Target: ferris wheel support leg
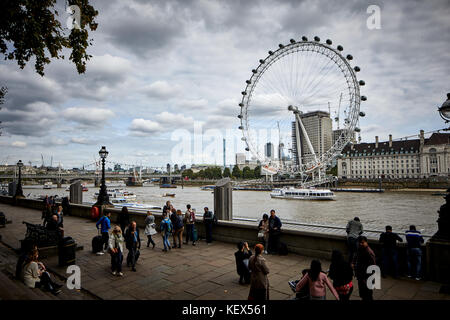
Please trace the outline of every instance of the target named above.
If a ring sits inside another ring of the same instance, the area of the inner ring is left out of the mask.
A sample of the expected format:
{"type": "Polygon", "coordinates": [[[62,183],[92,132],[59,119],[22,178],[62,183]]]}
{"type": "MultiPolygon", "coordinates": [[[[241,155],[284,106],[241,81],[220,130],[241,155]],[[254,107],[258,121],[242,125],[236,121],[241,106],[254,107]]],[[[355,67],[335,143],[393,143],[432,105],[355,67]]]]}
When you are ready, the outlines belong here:
{"type": "Polygon", "coordinates": [[[314,157],[314,158],[317,163],[317,159],[316,154],[310,140],[305,128],[302,121],[301,120],[298,114],[296,114],[296,118],[302,130],[302,132],[305,138],[309,149],[311,153],[314,157]]]}

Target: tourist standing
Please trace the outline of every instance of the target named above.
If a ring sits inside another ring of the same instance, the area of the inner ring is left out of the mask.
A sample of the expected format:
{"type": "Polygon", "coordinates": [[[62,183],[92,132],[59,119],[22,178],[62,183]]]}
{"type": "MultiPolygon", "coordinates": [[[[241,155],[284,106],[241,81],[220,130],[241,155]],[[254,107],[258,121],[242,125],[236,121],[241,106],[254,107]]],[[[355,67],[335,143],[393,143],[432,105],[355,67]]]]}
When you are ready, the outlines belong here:
{"type": "Polygon", "coordinates": [[[249,269],[251,272],[251,282],[248,300],[269,300],[269,279],[268,281],[269,268],[267,267],[265,258],[262,255],[264,248],[262,244],[257,244],[255,247],[255,255],[249,258],[249,269]]]}
{"type": "Polygon", "coordinates": [[[52,280],[43,263],[38,261],[39,254],[37,248],[31,251],[24,264],[22,273],[23,277],[23,280],[26,286],[30,288],[44,288],[51,292],[54,295],[60,294],[62,285],[57,284],[52,280]]]}
{"type": "Polygon", "coordinates": [[[205,226],[206,241],[208,245],[212,242],[212,230],[214,222],[214,215],[211,211],[210,212],[208,207],[205,207],[204,209],[203,222],[205,226]]]}
{"type": "Polygon", "coordinates": [[[66,197],[63,197],[61,205],[62,205],[63,209],[63,214],[66,215],[70,215],[70,204],[69,199],[66,195],[66,197]]]}
{"type": "Polygon", "coordinates": [[[358,247],[357,239],[363,232],[363,227],[360,221],[359,217],[355,217],[354,219],[349,221],[346,226],[347,240],[348,251],[349,255],[348,260],[350,264],[353,260],[353,258],[354,254],[358,247]]]}
{"type": "Polygon", "coordinates": [[[239,282],[239,284],[249,284],[250,282],[250,271],[248,266],[249,264],[249,259],[252,255],[252,251],[250,250],[247,242],[242,242],[242,241],[237,244],[238,251],[235,252],[235,260],[236,262],[237,272],[240,277],[239,282]]]}
{"type": "Polygon", "coordinates": [[[182,237],[184,229],[183,218],[182,212],[181,210],[177,210],[174,224],[174,243],[173,247],[175,248],[177,245],[175,240],[178,239],[178,248],[181,248],[182,237]]]}
{"type": "Polygon", "coordinates": [[[119,226],[115,226],[112,232],[111,236],[109,240],[109,249],[111,256],[111,270],[113,275],[123,276],[122,269],[123,255],[124,249],[123,251],[124,238],[121,230],[119,226]]]}
{"type": "Polygon", "coordinates": [[[163,208],[163,213],[164,213],[168,210],[166,209],[171,209],[172,206],[170,201],[166,201],[166,203],[163,208]]]}
{"type": "Polygon", "coordinates": [[[46,224],[46,229],[50,231],[54,231],[58,233],[58,238],[61,240],[64,236],[64,230],[62,225],[59,219],[57,214],[53,215],[51,220],[46,224]]]}
{"type": "Polygon", "coordinates": [[[186,214],[185,212],[186,232],[186,240],[185,244],[188,244],[189,240],[190,238],[194,247],[195,245],[194,231],[196,218],[195,216],[195,212],[191,209],[191,205],[189,204],[185,207],[187,207],[186,214]]]}
{"type": "Polygon", "coordinates": [[[358,280],[359,294],[362,300],[366,300],[368,301],[373,300],[373,291],[367,287],[367,280],[369,276],[367,272],[368,267],[376,264],[376,259],[373,250],[369,247],[367,239],[365,236],[360,236],[358,239],[358,248],[353,258],[352,266],[355,271],[356,276],[358,280]]]}
{"type": "Polygon", "coordinates": [[[123,233],[125,234],[126,230],[126,229],[130,223],[129,219],[129,215],[128,208],[124,206],[118,215],[118,223],[123,233]]]}
{"type": "Polygon", "coordinates": [[[168,238],[172,231],[172,225],[170,220],[168,217],[169,208],[163,213],[162,220],[160,226],[161,236],[162,234],[164,248],[163,251],[166,252],[171,249],[171,245],[169,240],[168,238]]]}
{"type": "Polygon", "coordinates": [[[126,246],[128,250],[127,261],[127,266],[131,266],[133,272],[136,272],[136,267],[135,269],[136,262],[139,256],[139,250],[141,246],[141,242],[138,229],[135,221],[132,221],[127,229],[125,236],[126,246]]]}
{"type": "Polygon", "coordinates": [[[353,270],[350,264],[344,258],[342,253],[337,250],[333,250],[332,253],[331,262],[328,274],[329,278],[333,280],[333,286],[338,294],[340,301],[348,301],[353,291],[353,270]]]}
{"type": "Polygon", "coordinates": [[[296,292],[300,292],[301,289],[307,284],[309,285],[310,295],[310,300],[326,300],[326,285],[338,301],[339,300],[339,296],[329,280],[326,274],[321,270],[321,264],[319,260],[312,260],[311,265],[309,270],[301,280],[297,284],[296,288],[296,292]]]}
{"type": "Polygon", "coordinates": [[[97,220],[96,226],[98,230],[100,225],[102,240],[104,246],[104,250],[97,253],[97,255],[103,255],[107,248],[109,244],[109,229],[111,228],[111,224],[110,219],[111,214],[112,213],[108,212],[101,217],[98,221],[97,220]]]}
{"type": "Polygon", "coordinates": [[[269,232],[268,245],[269,243],[268,249],[268,253],[272,254],[278,252],[279,244],[279,240],[281,232],[281,228],[282,224],[280,219],[276,216],[275,210],[272,209],[270,212],[269,225],[269,232]]]}
{"type": "Polygon", "coordinates": [[[177,247],[176,244],[175,227],[174,228],[177,218],[177,211],[171,204],[170,209],[169,217],[172,224],[172,228],[173,246],[171,247],[175,248],[177,247]]]}
{"type": "Polygon", "coordinates": [[[147,216],[144,222],[145,224],[145,228],[144,232],[147,237],[147,246],[148,248],[151,242],[153,250],[155,247],[155,243],[152,238],[153,235],[157,233],[155,227],[155,218],[151,212],[149,211],[147,211],[147,216]]]}
{"type": "Polygon", "coordinates": [[[416,281],[421,279],[421,262],[422,254],[421,245],[424,241],[420,231],[417,231],[415,226],[411,225],[408,231],[406,231],[407,248],[408,270],[408,277],[415,277],[416,281]]]}
{"type": "Polygon", "coordinates": [[[58,206],[56,214],[58,218],[58,222],[62,228],[63,226],[63,208],[62,206],[58,206]]]}
{"type": "Polygon", "coordinates": [[[263,214],[263,219],[259,222],[258,229],[258,237],[259,241],[263,244],[265,249],[263,253],[267,254],[268,241],[269,237],[269,221],[268,216],[267,214],[263,214]]]}
{"type": "Polygon", "coordinates": [[[393,273],[393,277],[396,278],[398,274],[398,266],[397,241],[403,242],[403,239],[395,233],[392,232],[392,227],[388,225],[385,228],[386,231],[380,235],[379,240],[382,247],[382,275],[384,278],[389,271],[391,265],[393,273]]]}

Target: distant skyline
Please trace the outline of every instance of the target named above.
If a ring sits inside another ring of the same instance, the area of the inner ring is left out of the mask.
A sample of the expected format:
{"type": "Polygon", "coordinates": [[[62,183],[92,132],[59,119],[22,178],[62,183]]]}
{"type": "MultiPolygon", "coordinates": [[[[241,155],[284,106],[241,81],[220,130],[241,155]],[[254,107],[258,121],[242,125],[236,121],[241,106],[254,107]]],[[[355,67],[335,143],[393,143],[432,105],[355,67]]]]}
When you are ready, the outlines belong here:
{"type": "MultiPolygon", "coordinates": [[[[358,77],[367,83],[360,92],[368,98],[361,108],[367,115],[360,120],[362,142],[373,142],[376,135],[385,142],[392,133],[393,139],[419,134],[420,128],[426,132],[447,127],[437,111],[450,91],[450,4],[449,0],[423,1],[347,1],[343,2],[315,1],[198,1],[191,0],[125,1],[92,1],[98,12],[98,29],[91,34],[94,45],[87,50],[93,57],[87,64],[86,74],[78,75],[74,65],[67,60],[53,60],[42,77],[34,72],[32,60],[23,71],[12,61],[0,60],[0,86],[8,86],[8,93],[0,113],[2,130],[0,164],[21,161],[41,165],[41,154],[66,168],[78,167],[93,162],[103,144],[108,148],[110,161],[147,166],[164,166],[168,163],[186,164],[187,158],[171,161],[172,148],[180,142],[171,139],[175,129],[184,129],[189,133],[194,133],[194,121],[205,129],[217,129],[226,137],[226,131],[239,127],[238,106],[245,83],[261,58],[292,38],[299,40],[303,36],[333,39],[333,45],[342,44],[345,54],[353,54],[353,64],[362,67],[358,77]],[[381,8],[381,29],[369,30],[366,25],[367,7],[373,3],[381,8]]],[[[236,152],[244,152],[245,147],[239,136],[233,142],[227,140],[227,164],[234,164],[236,152]]],[[[223,165],[223,154],[214,154],[205,150],[200,162],[223,165]]],[[[65,1],[58,1],[61,7],[65,1]]]]}

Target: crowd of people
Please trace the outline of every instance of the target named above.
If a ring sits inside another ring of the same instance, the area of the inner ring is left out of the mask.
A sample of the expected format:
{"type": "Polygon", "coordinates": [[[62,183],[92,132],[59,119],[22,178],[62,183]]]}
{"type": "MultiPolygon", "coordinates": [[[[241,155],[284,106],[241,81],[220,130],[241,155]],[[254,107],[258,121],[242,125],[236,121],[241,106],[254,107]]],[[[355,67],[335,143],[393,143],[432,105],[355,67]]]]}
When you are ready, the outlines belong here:
{"type": "MultiPolygon", "coordinates": [[[[338,301],[348,301],[353,291],[353,279],[356,278],[358,285],[359,295],[362,300],[373,300],[373,290],[367,286],[367,281],[371,274],[367,269],[371,266],[377,265],[377,260],[374,252],[370,246],[367,237],[363,235],[364,231],[360,219],[356,217],[346,225],[348,256],[347,260],[341,251],[337,250],[332,251],[330,267],[328,271],[323,271],[320,260],[312,260],[310,268],[302,270],[301,278],[293,283],[293,289],[296,293],[296,299],[326,300],[326,287],[338,301]]],[[[235,254],[236,266],[240,284],[250,284],[249,300],[265,300],[269,298],[269,288],[268,277],[269,269],[262,254],[275,253],[279,240],[282,225],[274,210],[271,210],[271,218],[265,213],[258,225],[258,237],[261,241],[254,247],[255,253],[254,257],[246,242],[239,242],[235,254]],[[264,250],[269,247],[269,251],[264,250]]],[[[394,278],[398,276],[397,242],[403,242],[402,238],[397,234],[393,232],[391,226],[386,226],[385,231],[380,234],[379,241],[381,248],[381,269],[382,277],[386,277],[389,272],[394,278]]],[[[421,264],[421,245],[425,240],[412,224],[406,233],[407,249],[407,276],[420,280],[421,264]]]]}
{"type": "MultiPolygon", "coordinates": [[[[312,260],[309,269],[302,270],[300,279],[293,283],[292,289],[296,292],[296,299],[326,300],[326,287],[336,299],[342,301],[349,300],[353,290],[353,278],[357,280],[360,299],[365,300],[373,300],[373,290],[367,286],[367,280],[370,275],[367,271],[369,266],[377,265],[377,258],[364,234],[364,228],[359,218],[355,217],[347,223],[346,227],[348,255],[346,259],[340,250],[332,250],[330,269],[323,272],[320,260],[312,260]]],[[[250,285],[248,300],[269,300],[269,268],[263,254],[278,254],[282,245],[280,239],[282,223],[275,210],[271,210],[269,215],[264,213],[258,225],[258,242],[252,251],[247,242],[239,241],[235,255],[236,267],[240,285],[250,285]]],[[[122,267],[125,247],[128,251],[126,262],[132,272],[136,272],[136,263],[140,255],[141,243],[140,233],[135,220],[131,221],[127,207],[123,207],[118,217],[117,225],[112,226],[111,213],[107,211],[95,224],[101,235],[102,248],[97,254],[102,255],[107,252],[111,255],[111,271],[113,275],[123,276],[122,267]]],[[[183,244],[191,244],[195,247],[197,240],[196,217],[195,210],[188,204],[184,213],[167,201],[162,211],[162,220],[157,227],[153,213],[148,211],[145,220],[144,234],[147,238],[147,248],[155,249],[156,243],[152,237],[160,233],[163,245],[162,251],[168,252],[174,249],[181,249],[183,244]]],[[[31,252],[20,257],[16,271],[28,287],[43,287],[55,294],[59,293],[60,286],[52,280],[43,263],[38,261],[38,251],[36,246],[31,252]]],[[[378,263],[381,267],[381,273],[384,278],[389,274],[395,278],[399,275],[397,243],[404,240],[388,225],[380,236],[381,258],[378,263]]],[[[421,280],[421,246],[424,242],[422,235],[412,224],[405,235],[407,246],[407,277],[421,280]]],[[[63,207],[55,204],[51,197],[46,197],[42,218],[47,229],[58,232],[62,239],[64,235],[63,218],[63,207]]],[[[206,244],[213,243],[213,226],[218,220],[211,210],[205,206],[203,216],[203,221],[206,244]]]]}
{"type": "MultiPolygon", "coordinates": [[[[140,256],[141,242],[139,230],[135,221],[130,221],[130,216],[127,207],[123,207],[118,216],[117,225],[112,226],[111,219],[111,213],[107,212],[96,222],[96,226],[101,236],[102,249],[97,252],[97,255],[102,255],[108,252],[111,256],[111,271],[113,275],[123,276],[122,268],[122,264],[124,252],[124,247],[129,251],[126,260],[127,266],[131,268],[131,271],[136,272],[136,262],[140,256]]],[[[190,204],[187,205],[185,213],[174,208],[170,201],[167,201],[163,208],[161,221],[158,227],[156,224],[154,215],[148,210],[144,223],[145,224],[144,233],[147,238],[147,248],[151,244],[153,249],[155,249],[156,244],[153,238],[159,232],[162,238],[163,247],[161,251],[168,252],[174,249],[181,249],[183,244],[187,245],[190,241],[193,246],[196,246],[197,236],[197,232],[195,224],[196,220],[195,210],[193,210],[190,204]],[[185,239],[183,242],[183,234],[186,227],[185,239]],[[172,244],[169,237],[172,236],[172,244]]],[[[216,217],[206,206],[204,210],[203,220],[205,229],[206,241],[208,245],[212,242],[213,225],[218,221],[216,217]]]]}

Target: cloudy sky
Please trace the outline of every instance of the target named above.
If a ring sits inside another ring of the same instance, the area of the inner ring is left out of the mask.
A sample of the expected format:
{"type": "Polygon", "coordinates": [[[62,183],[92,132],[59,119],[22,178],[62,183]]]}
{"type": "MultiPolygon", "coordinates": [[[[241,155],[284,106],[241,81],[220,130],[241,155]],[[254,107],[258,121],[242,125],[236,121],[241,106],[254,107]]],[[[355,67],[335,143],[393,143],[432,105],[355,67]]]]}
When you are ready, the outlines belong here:
{"type": "MultiPolygon", "coordinates": [[[[92,33],[94,45],[88,49],[93,58],[88,62],[86,74],[79,75],[68,60],[56,60],[46,67],[44,78],[36,74],[31,63],[22,71],[14,62],[0,61],[0,85],[7,86],[9,91],[0,114],[2,130],[0,163],[15,163],[18,159],[40,165],[42,153],[48,166],[51,155],[55,164],[60,163],[65,167],[76,167],[93,162],[101,146],[105,145],[110,152],[109,159],[114,162],[150,166],[161,166],[169,162],[180,164],[194,162],[222,163],[222,154],[213,152],[207,143],[217,142],[239,126],[238,112],[241,93],[252,69],[258,66],[258,60],[267,56],[267,51],[277,49],[279,43],[287,44],[291,38],[300,40],[303,35],[333,40],[333,45],[342,44],[345,54],[353,54],[352,64],[362,67],[358,77],[367,83],[360,91],[369,98],[360,108],[367,114],[360,121],[362,141],[373,141],[376,134],[384,141],[390,133],[396,138],[417,134],[421,128],[427,131],[443,128],[444,124],[435,109],[443,103],[450,88],[450,0],[422,1],[219,1],[171,0],[157,1],[132,0],[122,1],[103,0],[92,2],[98,11],[98,29],[92,33]],[[367,7],[372,4],[381,7],[381,29],[369,29],[367,7]],[[189,147],[196,158],[187,156],[187,148],[178,155],[172,150],[183,140],[192,138],[189,147]],[[195,145],[194,122],[198,133],[207,131],[201,147],[195,145]]],[[[234,153],[244,151],[243,143],[228,137],[227,163],[234,163],[234,153]]]]}

